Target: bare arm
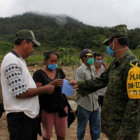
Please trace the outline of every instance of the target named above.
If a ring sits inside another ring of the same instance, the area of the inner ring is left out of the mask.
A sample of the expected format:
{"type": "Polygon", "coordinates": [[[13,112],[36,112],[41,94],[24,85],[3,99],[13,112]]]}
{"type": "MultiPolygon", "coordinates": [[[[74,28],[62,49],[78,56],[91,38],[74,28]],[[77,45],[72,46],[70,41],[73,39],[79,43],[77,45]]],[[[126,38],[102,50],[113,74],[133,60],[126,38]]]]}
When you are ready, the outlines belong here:
{"type": "Polygon", "coordinates": [[[22,94],[17,95],[16,97],[20,99],[25,98],[33,97],[33,96],[45,94],[49,94],[53,93],[53,92],[55,88],[53,85],[48,85],[44,86],[35,88],[31,88],[22,94]]]}
{"type": "Polygon", "coordinates": [[[59,86],[57,87],[62,87],[63,81],[63,79],[56,79],[52,81],[47,85],[59,86]]]}

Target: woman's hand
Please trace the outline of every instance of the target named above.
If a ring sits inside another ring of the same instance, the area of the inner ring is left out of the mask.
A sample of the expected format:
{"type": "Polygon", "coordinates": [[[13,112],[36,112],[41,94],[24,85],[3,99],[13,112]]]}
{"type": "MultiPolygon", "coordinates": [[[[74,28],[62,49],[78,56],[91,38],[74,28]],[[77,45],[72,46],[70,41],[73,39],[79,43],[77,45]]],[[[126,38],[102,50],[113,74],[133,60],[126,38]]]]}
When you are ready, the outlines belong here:
{"type": "Polygon", "coordinates": [[[61,87],[63,84],[63,79],[56,79],[54,80],[48,84],[51,85],[61,87]]]}

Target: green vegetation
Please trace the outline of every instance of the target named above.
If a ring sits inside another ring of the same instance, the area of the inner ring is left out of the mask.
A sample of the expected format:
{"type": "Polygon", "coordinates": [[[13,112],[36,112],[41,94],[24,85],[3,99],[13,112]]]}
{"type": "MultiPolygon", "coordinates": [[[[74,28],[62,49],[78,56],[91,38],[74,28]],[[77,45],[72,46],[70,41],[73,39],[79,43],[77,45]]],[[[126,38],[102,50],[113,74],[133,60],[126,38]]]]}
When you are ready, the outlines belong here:
{"type": "Polygon", "coordinates": [[[33,65],[43,65],[43,58],[44,60],[43,55],[37,54],[39,55],[32,54],[34,55],[32,55],[25,59],[25,60],[28,66],[29,64],[30,66],[33,65]]]}
{"type": "MultiPolygon", "coordinates": [[[[77,47],[80,49],[87,48],[94,49],[98,48],[102,48],[102,41],[104,40],[107,33],[106,31],[107,27],[98,27],[86,25],[79,21],[70,17],[62,15],[58,16],[46,15],[41,15],[34,13],[24,13],[26,14],[5,18],[0,18],[0,41],[2,41],[14,43],[15,36],[16,32],[22,29],[29,29],[34,31],[37,39],[44,45],[53,48],[58,48],[58,46],[66,47],[68,48],[72,46],[73,47],[77,47]]],[[[134,29],[128,30],[128,36],[130,39],[130,48],[133,49],[138,48],[136,47],[140,45],[140,39],[139,41],[140,35],[140,29],[138,28],[134,29]]]]}
{"type": "MultiPolygon", "coordinates": [[[[82,49],[87,48],[88,48],[96,52],[101,52],[104,56],[104,60],[109,64],[111,63],[113,59],[106,53],[106,47],[103,46],[102,43],[104,40],[106,35],[106,31],[107,27],[97,27],[86,25],[79,21],[70,17],[66,16],[58,16],[46,15],[48,16],[31,13],[24,13],[26,14],[11,17],[7,18],[0,18],[0,61],[1,61],[4,55],[13,48],[14,41],[16,32],[22,29],[28,29],[33,30],[35,34],[37,39],[42,45],[39,47],[35,48],[35,53],[34,51],[33,55],[26,59],[27,64],[29,65],[33,65],[37,64],[41,65],[44,63],[43,60],[43,53],[48,50],[55,50],[58,52],[59,56],[59,65],[78,65],[79,63],[79,54],[82,49]]],[[[140,29],[138,28],[134,29],[128,30],[128,36],[130,39],[130,48],[133,49],[133,53],[140,59],[139,52],[140,54],[140,50],[138,46],[140,46],[140,29]]]]}
{"type": "Polygon", "coordinates": [[[132,52],[136,57],[137,55],[137,57],[140,61],[140,48],[136,48],[138,49],[132,50],[132,52]]]}
{"type": "Polygon", "coordinates": [[[7,53],[8,51],[13,49],[14,45],[10,43],[1,41],[0,44],[0,53],[1,57],[7,53]]]}
{"type": "Polygon", "coordinates": [[[64,64],[65,66],[72,65],[78,65],[79,63],[79,52],[78,54],[79,51],[77,49],[73,48],[65,48],[61,47],[57,49],[57,50],[59,57],[59,65],[63,66],[64,64]]]}
{"type": "MultiPolygon", "coordinates": [[[[80,63],[79,55],[80,53],[80,49],[75,47],[73,49],[72,47],[70,48],[58,47],[60,48],[55,48],[55,49],[59,56],[59,66],[77,65],[81,64],[80,63]]],[[[35,48],[35,52],[32,55],[25,59],[25,60],[27,63],[27,65],[40,65],[40,66],[44,64],[44,55],[43,57],[44,52],[48,51],[46,50],[51,50],[51,48],[42,46],[35,48]]],[[[0,42],[0,62],[1,62],[5,54],[11,50],[12,50],[12,49],[14,45],[10,43],[4,42],[0,42]]],[[[103,58],[105,62],[107,62],[108,65],[112,62],[114,58],[110,57],[107,53],[106,51],[106,47],[101,47],[103,48],[97,48],[93,50],[93,49],[91,50],[97,53],[102,53],[104,56],[104,58],[103,58]]],[[[140,48],[136,48],[138,49],[132,50],[132,52],[135,56],[136,55],[139,60],[140,60],[140,48]]]]}

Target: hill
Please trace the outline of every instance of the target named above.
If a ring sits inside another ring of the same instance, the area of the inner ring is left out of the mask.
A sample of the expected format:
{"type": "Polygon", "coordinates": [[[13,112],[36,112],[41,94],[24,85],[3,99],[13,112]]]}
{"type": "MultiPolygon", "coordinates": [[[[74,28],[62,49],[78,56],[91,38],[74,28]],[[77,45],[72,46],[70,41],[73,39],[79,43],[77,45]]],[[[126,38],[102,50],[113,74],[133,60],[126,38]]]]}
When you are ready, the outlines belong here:
{"type": "Polygon", "coordinates": [[[5,41],[13,43],[14,37],[15,39],[15,34],[18,30],[25,29],[29,29],[34,31],[36,35],[36,37],[41,43],[51,47],[66,46],[64,47],[72,46],[76,46],[82,48],[87,48],[85,47],[92,48],[92,46],[94,46],[93,40],[93,36],[98,35],[104,34],[104,28],[98,27],[94,27],[87,25],[86,25],[79,21],[70,17],[63,15],[56,16],[54,15],[41,15],[34,13],[24,13],[26,14],[5,18],[0,18],[0,41],[5,41]]]}
{"type": "MultiPolygon", "coordinates": [[[[11,17],[4,18],[0,18],[0,41],[11,42],[9,43],[14,43],[15,33],[20,30],[23,29],[29,29],[34,31],[37,39],[38,40],[42,43],[42,46],[53,48],[64,47],[70,48],[69,47],[82,49],[85,48],[89,48],[95,50],[99,48],[100,48],[100,50],[104,51],[104,47],[102,47],[102,42],[105,38],[105,31],[108,27],[100,27],[90,26],[83,23],[71,17],[64,15],[46,15],[34,13],[24,13],[24,14],[11,17]]],[[[140,35],[140,28],[135,28],[137,29],[128,30],[128,36],[130,39],[130,47],[131,49],[135,49],[139,44],[140,46],[140,39],[139,41],[140,35]]]]}

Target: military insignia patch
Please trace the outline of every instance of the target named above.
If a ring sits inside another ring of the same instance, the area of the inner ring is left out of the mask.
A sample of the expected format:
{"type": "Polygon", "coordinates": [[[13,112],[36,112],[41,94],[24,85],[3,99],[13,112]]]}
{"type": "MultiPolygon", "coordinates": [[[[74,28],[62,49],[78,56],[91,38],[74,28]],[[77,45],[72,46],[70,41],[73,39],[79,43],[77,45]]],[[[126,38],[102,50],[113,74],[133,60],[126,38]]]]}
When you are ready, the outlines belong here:
{"type": "Polygon", "coordinates": [[[133,65],[131,62],[130,65],[134,66],[129,70],[127,80],[127,89],[128,97],[131,99],[140,99],[140,67],[136,66],[139,64],[137,62],[136,65],[133,65]]]}

